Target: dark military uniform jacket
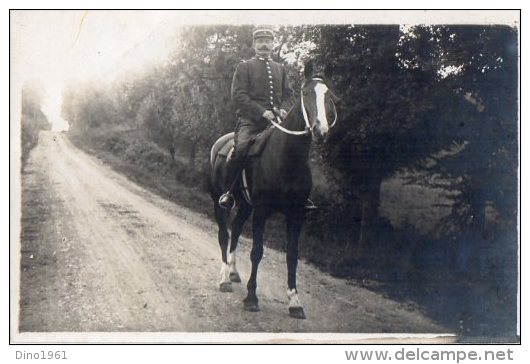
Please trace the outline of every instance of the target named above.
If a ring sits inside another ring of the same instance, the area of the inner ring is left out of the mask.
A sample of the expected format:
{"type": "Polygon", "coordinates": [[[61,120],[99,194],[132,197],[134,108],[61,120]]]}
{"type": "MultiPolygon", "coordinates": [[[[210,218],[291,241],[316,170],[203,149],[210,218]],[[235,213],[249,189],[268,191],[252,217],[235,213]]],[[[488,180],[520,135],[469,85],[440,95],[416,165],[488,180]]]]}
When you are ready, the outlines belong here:
{"type": "Polygon", "coordinates": [[[260,120],[264,112],[275,107],[288,111],[293,105],[293,92],[289,84],[287,72],[284,66],[269,59],[256,57],[249,60],[239,63],[236,69],[233,77],[231,93],[233,102],[237,110],[237,115],[252,120],[260,120]]]}

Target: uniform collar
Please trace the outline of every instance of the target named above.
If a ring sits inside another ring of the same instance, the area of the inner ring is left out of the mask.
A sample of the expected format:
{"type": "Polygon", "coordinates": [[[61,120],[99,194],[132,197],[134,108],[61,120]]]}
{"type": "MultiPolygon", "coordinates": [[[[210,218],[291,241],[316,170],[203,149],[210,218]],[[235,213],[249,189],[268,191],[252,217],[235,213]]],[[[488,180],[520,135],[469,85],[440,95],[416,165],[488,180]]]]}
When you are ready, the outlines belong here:
{"type": "Polygon", "coordinates": [[[261,61],[271,61],[273,60],[269,57],[256,56],[255,58],[261,61]]]}

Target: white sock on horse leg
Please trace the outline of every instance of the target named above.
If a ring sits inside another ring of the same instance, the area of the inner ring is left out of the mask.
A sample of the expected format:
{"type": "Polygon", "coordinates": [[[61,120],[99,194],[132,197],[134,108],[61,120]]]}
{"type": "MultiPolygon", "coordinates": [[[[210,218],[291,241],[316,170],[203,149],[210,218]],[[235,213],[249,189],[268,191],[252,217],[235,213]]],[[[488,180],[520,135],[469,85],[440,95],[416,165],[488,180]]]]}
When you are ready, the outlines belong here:
{"type": "Polygon", "coordinates": [[[228,254],[228,255],[227,259],[230,270],[230,272],[237,272],[236,265],[236,251],[233,252],[228,254]]]}
{"type": "Polygon", "coordinates": [[[287,290],[287,294],[289,301],[289,307],[302,307],[301,303],[298,297],[296,289],[289,289],[287,290]]]}
{"type": "Polygon", "coordinates": [[[229,272],[230,270],[228,264],[224,263],[222,263],[221,271],[220,276],[221,274],[221,278],[220,283],[227,283],[231,282],[229,278],[229,272]]]}

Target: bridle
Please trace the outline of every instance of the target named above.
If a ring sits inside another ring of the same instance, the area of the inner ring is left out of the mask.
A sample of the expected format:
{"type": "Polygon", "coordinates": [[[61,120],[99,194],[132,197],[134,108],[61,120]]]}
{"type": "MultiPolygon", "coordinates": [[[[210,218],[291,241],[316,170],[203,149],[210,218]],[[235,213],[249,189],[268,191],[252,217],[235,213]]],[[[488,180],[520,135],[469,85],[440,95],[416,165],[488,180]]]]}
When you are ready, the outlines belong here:
{"type": "MultiPolygon", "coordinates": [[[[277,122],[273,120],[269,120],[273,125],[273,126],[286,133],[292,135],[305,135],[312,131],[313,127],[310,124],[305,107],[304,103],[303,90],[305,83],[302,87],[302,91],[300,95],[301,101],[301,108],[304,121],[306,126],[304,130],[300,131],[293,131],[286,128],[280,125],[281,121],[279,115],[276,115],[277,122]]],[[[336,123],[337,119],[337,111],[334,103],[331,99],[331,103],[333,106],[335,118],[329,127],[330,129],[334,127],[336,123]]],[[[324,83],[326,82],[321,78],[315,78],[310,79],[309,81],[318,81],[324,83]]]]}

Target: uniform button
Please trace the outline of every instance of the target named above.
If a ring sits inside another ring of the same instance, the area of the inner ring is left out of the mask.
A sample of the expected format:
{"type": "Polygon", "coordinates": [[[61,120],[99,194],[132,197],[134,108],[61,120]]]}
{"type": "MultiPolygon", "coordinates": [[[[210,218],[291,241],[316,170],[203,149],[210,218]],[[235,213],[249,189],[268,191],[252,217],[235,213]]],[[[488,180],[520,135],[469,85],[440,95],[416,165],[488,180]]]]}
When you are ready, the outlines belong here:
{"type": "Polygon", "coordinates": [[[269,75],[269,78],[272,79],[272,77],[273,76],[269,75]]]}

